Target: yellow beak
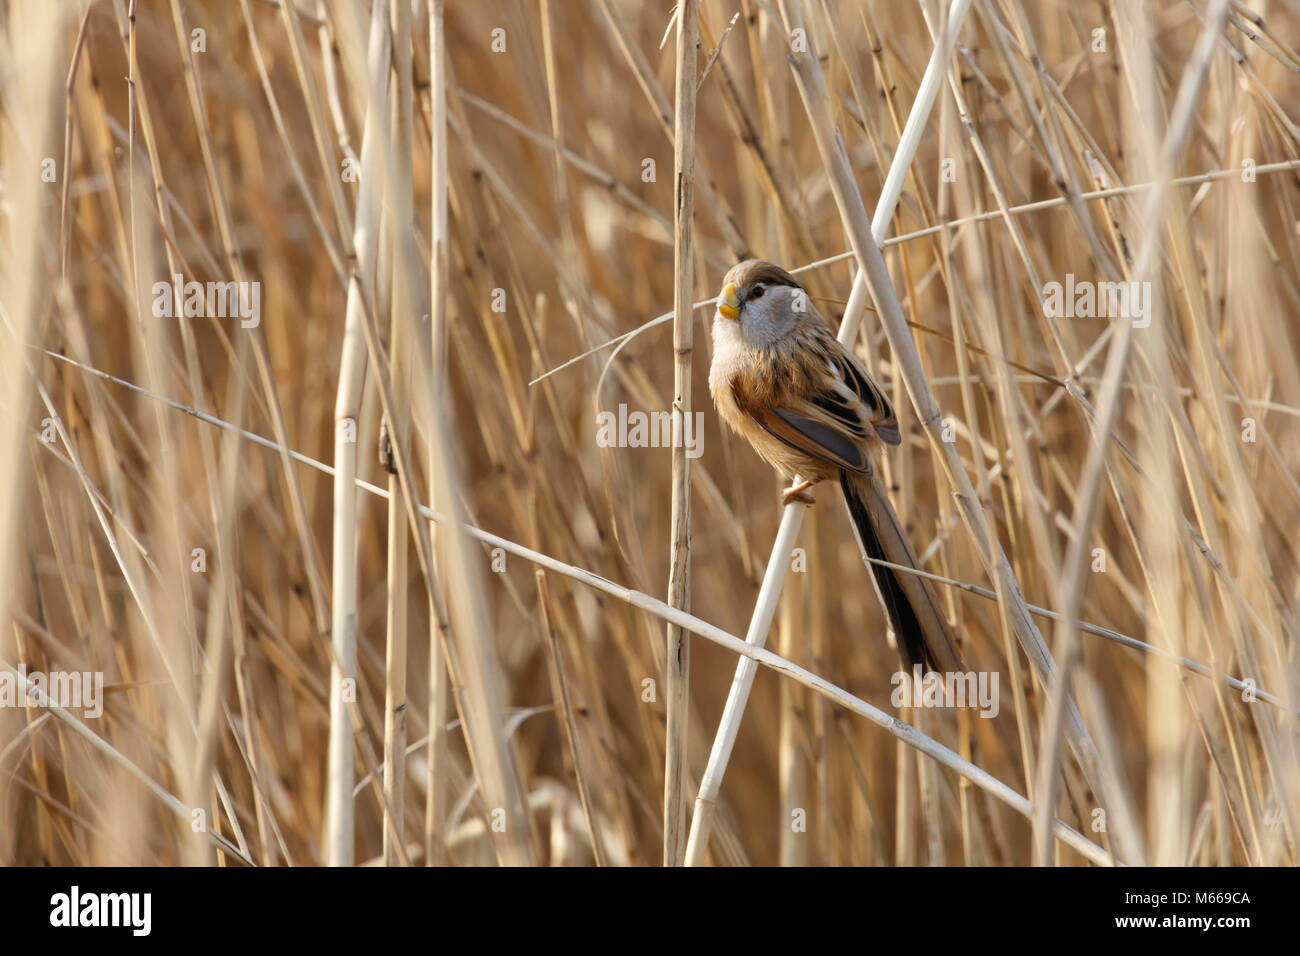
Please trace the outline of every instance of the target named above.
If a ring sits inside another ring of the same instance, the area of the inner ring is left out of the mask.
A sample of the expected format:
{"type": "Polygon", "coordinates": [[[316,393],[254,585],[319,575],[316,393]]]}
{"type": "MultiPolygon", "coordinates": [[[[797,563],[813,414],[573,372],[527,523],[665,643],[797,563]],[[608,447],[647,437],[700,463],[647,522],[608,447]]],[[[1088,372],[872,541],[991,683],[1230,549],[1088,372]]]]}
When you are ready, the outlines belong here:
{"type": "Polygon", "coordinates": [[[739,315],[740,304],[734,284],[728,282],[724,287],[718,299],[717,308],[718,313],[727,319],[736,319],[739,315]]]}

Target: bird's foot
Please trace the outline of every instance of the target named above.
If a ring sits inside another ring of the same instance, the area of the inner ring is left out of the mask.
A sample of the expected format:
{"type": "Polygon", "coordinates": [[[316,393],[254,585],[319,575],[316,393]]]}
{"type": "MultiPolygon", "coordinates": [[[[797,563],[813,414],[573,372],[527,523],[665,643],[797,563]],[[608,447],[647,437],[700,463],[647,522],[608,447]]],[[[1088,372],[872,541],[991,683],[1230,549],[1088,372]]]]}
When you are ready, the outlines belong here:
{"type": "Polygon", "coordinates": [[[781,499],[783,506],[787,506],[796,501],[809,505],[815,504],[816,500],[808,490],[815,482],[806,480],[787,488],[782,492],[781,499]]]}

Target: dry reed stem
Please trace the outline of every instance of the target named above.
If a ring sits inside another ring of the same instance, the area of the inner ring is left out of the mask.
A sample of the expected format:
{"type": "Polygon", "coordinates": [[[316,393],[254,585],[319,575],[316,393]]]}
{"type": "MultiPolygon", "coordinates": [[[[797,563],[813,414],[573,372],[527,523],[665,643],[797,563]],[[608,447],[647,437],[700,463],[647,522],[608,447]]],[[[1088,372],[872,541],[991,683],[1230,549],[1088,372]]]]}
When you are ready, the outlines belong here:
{"type": "Polygon", "coordinates": [[[369,29],[368,88],[359,175],[358,211],[353,238],[358,271],[350,277],[339,379],[334,412],[335,472],[333,518],[331,638],[335,657],[331,672],[328,798],[326,831],[330,866],[350,866],[354,863],[353,762],[354,734],[347,703],[355,698],[357,605],[357,519],[355,481],[358,471],[358,420],[365,377],[366,354],[362,322],[367,300],[373,300],[383,186],[384,128],[389,114],[387,93],[390,58],[388,0],[376,0],[369,29]]]}
{"type": "MultiPolygon", "coordinates": [[[[22,0],[9,6],[5,46],[13,56],[14,75],[6,103],[9,123],[22,126],[27,136],[5,134],[0,157],[11,208],[3,235],[8,249],[3,266],[6,345],[0,349],[0,438],[8,452],[0,466],[0,580],[13,581],[24,560],[21,550],[22,504],[28,479],[21,463],[27,460],[25,435],[32,399],[23,370],[29,342],[42,343],[47,319],[40,294],[48,266],[49,244],[21,233],[41,216],[40,191],[25,185],[42,158],[53,154],[55,135],[52,119],[59,84],[58,39],[67,11],[55,5],[22,0]],[[15,44],[22,42],[22,59],[15,44]]],[[[18,641],[8,622],[21,605],[17,591],[6,586],[0,596],[0,656],[17,660],[18,641]]],[[[16,737],[21,719],[17,712],[0,711],[0,739],[16,737]]],[[[17,851],[13,836],[0,826],[0,856],[11,860],[17,851]]],[[[0,813],[12,813],[13,794],[0,794],[0,813]]]]}
{"type": "MultiPolygon", "coordinates": [[[[695,124],[697,81],[698,0],[681,0],[677,12],[676,94],[674,137],[674,298],[673,361],[674,371],[670,564],[667,604],[687,611],[690,607],[691,513],[690,482],[691,463],[686,445],[687,421],[692,412],[693,325],[694,185],[695,124]]],[[[686,853],[690,684],[690,641],[687,632],[672,623],[667,628],[666,663],[666,728],[664,829],[664,866],[678,866],[683,862],[686,853]]]]}

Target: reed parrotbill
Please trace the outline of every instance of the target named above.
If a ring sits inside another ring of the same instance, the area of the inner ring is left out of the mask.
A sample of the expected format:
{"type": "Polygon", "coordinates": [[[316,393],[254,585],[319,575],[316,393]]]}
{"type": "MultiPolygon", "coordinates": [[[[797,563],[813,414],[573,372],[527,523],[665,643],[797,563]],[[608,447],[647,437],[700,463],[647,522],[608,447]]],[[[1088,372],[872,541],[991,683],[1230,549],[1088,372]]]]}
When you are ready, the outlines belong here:
{"type": "MultiPolygon", "coordinates": [[[[710,391],[721,417],[766,460],[799,482],[784,493],[783,501],[815,502],[807,490],[818,482],[838,478],[864,555],[914,569],[918,565],[873,458],[883,444],[899,445],[900,435],[892,405],[856,357],[841,345],[794,276],[770,262],[749,259],[733,267],[725,277],[714,320],[710,391]]],[[[929,580],[871,563],[877,587],[906,664],[947,672],[963,670],[960,652],[929,580]]]]}

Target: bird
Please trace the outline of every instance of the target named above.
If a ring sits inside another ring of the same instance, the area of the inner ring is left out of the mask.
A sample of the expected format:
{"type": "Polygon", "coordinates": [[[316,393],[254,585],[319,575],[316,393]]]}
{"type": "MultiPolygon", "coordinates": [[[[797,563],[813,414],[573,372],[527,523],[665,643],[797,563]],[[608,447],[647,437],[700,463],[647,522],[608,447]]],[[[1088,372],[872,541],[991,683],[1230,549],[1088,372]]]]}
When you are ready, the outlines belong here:
{"type": "MultiPolygon", "coordinates": [[[[709,376],[710,394],[721,419],[769,463],[796,482],[781,494],[782,503],[816,503],[810,490],[820,482],[838,480],[860,549],[867,557],[917,569],[918,563],[891,502],[875,459],[885,445],[898,446],[902,440],[893,406],[860,361],[839,342],[805,290],[790,273],[769,261],[749,259],[732,266],[724,278],[712,326],[713,353],[709,376]]],[[[870,562],[875,583],[906,667],[948,673],[964,671],[962,653],[928,579],[870,562]]]]}

